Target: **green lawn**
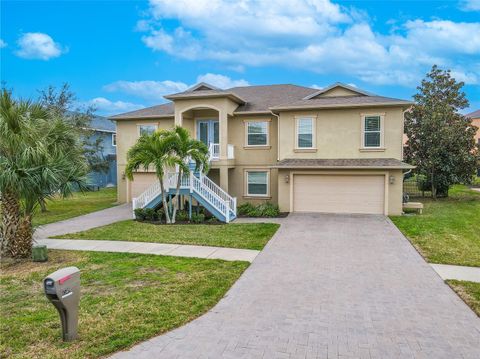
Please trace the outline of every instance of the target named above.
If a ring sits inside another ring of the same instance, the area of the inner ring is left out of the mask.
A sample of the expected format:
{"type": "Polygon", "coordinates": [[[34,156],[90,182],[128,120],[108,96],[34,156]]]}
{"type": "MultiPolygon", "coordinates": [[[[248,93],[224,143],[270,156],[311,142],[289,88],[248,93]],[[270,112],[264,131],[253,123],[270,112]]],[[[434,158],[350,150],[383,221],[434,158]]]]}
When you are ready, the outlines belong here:
{"type": "Polygon", "coordinates": [[[47,212],[43,213],[38,210],[33,219],[34,225],[41,225],[59,221],[71,218],[96,211],[108,208],[116,205],[117,197],[116,188],[105,188],[98,191],[88,192],[80,193],[82,192],[75,193],[70,197],[64,199],[60,198],[47,202],[47,212]]]}
{"type": "Polygon", "coordinates": [[[449,197],[435,201],[428,199],[420,200],[425,203],[423,215],[399,216],[390,217],[392,220],[422,254],[428,262],[470,266],[480,266],[480,192],[473,191],[464,186],[458,185],[451,189],[449,197]]]}
{"type": "Polygon", "coordinates": [[[2,263],[0,279],[0,357],[31,358],[96,358],[125,348],[182,325],[204,313],[218,302],[246,268],[249,263],[136,254],[62,251],[49,251],[49,261],[45,263],[35,263],[28,261],[13,263],[2,263]],[[82,289],[79,318],[79,340],[67,343],[62,343],[59,317],[53,306],[47,301],[42,289],[42,279],[50,272],[73,264],[80,268],[82,289]]]}
{"type": "Polygon", "coordinates": [[[447,282],[452,288],[467,304],[479,317],[480,315],[480,283],[470,282],[466,281],[448,280],[447,282]]]}
{"type": "Polygon", "coordinates": [[[77,233],[61,235],[53,238],[109,240],[148,242],[199,245],[225,247],[261,250],[271,238],[280,226],[278,224],[270,223],[260,223],[217,225],[190,224],[182,225],[158,225],[138,222],[131,220],[127,220],[77,233]]]}

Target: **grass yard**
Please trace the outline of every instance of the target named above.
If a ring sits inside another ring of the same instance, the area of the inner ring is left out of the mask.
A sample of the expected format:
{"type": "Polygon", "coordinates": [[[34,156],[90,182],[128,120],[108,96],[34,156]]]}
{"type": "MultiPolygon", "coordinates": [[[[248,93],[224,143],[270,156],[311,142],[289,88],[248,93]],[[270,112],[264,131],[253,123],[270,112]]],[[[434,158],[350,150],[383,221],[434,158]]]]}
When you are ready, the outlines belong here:
{"type": "Polygon", "coordinates": [[[47,263],[34,263],[30,261],[11,263],[2,263],[0,278],[0,316],[0,357],[31,358],[96,358],[128,347],[139,342],[182,325],[204,313],[218,302],[246,268],[248,263],[213,260],[119,253],[56,251],[51,250],[47,263]],[[82,289],[79,319],[79,340],[63,344],[61,338],[59,315],[43,294],[42,279],[50,272],[73,264],[80,268],[82,289]]]}
{"type": "Polygon", "coordinates": [[[261,250],[271,238],[280,226],[278,224],[270,223],[260,223],[217,225],[190,224],[182,225],[158,225],[138,222],[131,220],[127,220],[77,233],[61,235],[53,238],[82,239],[131,241],[142,242],[167,243],[212,246],[248,249],[261,250]]]}
{"type": "Polygon", "coordinates": [[[60,198],[47,202],[47,212],[43,213],[38,210],[33,219],[34,225],[41,225],[59,221],[71,218],[93,212],[111,207],[116,205],[117,197],[117,193],[116,188],[104,188],[98,191],[80,193],[82,192],[74,193],[72,197],[60,198]]]}
{"type": "Polygon", "coordinates": [[[470,282],[466,281],[448,280],[447,282],[450,286],[467,304],[479,317],[480,315],[480,283],[470,282]]]}
{"type": "Polygon", "coordinates": [[[471,266],[480,266],[480,193],[458,184],[452,188],[448,197],[434,201],[430,199],[422,199],[424,206],[424,215],[396,216],[391,217],[392,221],[423,255],[428,262],[436,263],[471,266]]]}

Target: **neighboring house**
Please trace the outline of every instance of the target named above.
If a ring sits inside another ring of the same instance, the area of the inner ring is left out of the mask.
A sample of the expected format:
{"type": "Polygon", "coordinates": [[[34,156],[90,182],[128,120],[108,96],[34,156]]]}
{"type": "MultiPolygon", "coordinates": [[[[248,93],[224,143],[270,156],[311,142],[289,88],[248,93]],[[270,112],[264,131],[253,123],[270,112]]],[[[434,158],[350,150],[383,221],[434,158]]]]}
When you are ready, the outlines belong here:
{"type": "MultiPolygon", "coordinates": [[[[476,110],[478,111],[475,111],[466,115],[466,116],[472,120],[472,124],[478,127],[477,134],[476,132],[475,139],[477,144],[477,148],[478,148],[480,152],[480,110],[476,110]]],[[[480,167],[477,171],[477,176],[479,176],[480,178],[480,167]]]]}
{"type": "Polygon", "coordinates": [[[90,128],[93,132],[88,139],[89,143],[94,143],[99,139],[101,146],[101,153],[99,154],[104,160],[108,161],[108,171],[105,172],[101,171],[96,171],[89,173],[88,178],[89,185],[101,187],[112,187],[117,185],[117,172],[116,149],[116,129],[115,122],[104,117],[96,116],[98,117],[93,118],[90,124],[90,128]]]}
{"type": "Polygon", "coordinates": [[[214,189],[219,195],[210,199],[222,198],[230,204],[231,198],[226,193],[235,198],[234,202],[270,202],[278,204],[281,211],[294,212],[370,213],[374,214],[397,215],[402,213],[402,194],[403,172],[413,167],[402,162],[403,146],[404,112],[412,102],[372,94],[354,87],[338,83],[321,90],[293,85],[275,85],[238,87],[222,90],[203,82],[181,93],[165,96],[169,103],[114,116],[117,122],[118,150],[118,202],[129,202],[136,198],[135,206],[145,206],[155,196],[155,173],[142,171],[135,174],[133,182],[125,178],[126,153],[142,133],[179,125],[189,130],[192,136],[206,143],[210,148],[211,168],[207,176],[225,192],[214,189]]]}

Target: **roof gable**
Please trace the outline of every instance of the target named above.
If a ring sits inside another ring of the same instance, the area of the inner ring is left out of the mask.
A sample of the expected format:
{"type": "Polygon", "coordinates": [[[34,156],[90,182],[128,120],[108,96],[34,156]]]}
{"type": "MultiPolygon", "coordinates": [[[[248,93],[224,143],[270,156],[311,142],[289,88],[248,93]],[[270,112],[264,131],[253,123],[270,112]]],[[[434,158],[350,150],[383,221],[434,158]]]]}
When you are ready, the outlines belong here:
{"type": "Polygon", "coordinates": [[[473,119],[475,119],[480,118],[480,110],[477,110],[473,112],[466,115],[466,117],[473,119]]]}
{"type": "Polygon", "coordinates": [[[316,92],[310,95],[305,97],[304,100],[315,99],[325,97],[337,97],[360,96],[372,96],[373,94],[355,87],[341,83],[336,83],[331,85],[316,92]]]}
{"type": "Polygon", "coordinates": [[[204,82],[201,82],[186,90],[185,92],[206,91],[213,90],[220,90],[219,88],[204,82]]]}

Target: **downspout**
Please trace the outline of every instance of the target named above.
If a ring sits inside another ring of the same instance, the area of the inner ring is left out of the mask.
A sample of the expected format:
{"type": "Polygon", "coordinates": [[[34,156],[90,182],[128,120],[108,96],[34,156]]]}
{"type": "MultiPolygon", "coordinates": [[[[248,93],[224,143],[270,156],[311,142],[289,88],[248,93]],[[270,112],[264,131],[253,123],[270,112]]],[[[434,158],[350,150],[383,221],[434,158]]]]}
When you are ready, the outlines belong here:
{"type": "Polygon", "coordinates": [[[270,110],[270,113],[277,118],[277,161],[279,161],[280,151],[280,119],[279,115],[275,114],[274,112],[270,110]]]}
{"type": "Polygon", "coordinates": [[[411,107],[409,107],[403,111],[402,112],[403,119],[402,124],[402,134],[401,151],[401,159],[403,162],[404,156],[404,151],[403,136],[405,133],[405,113],[411,109],[411,107]]]}

